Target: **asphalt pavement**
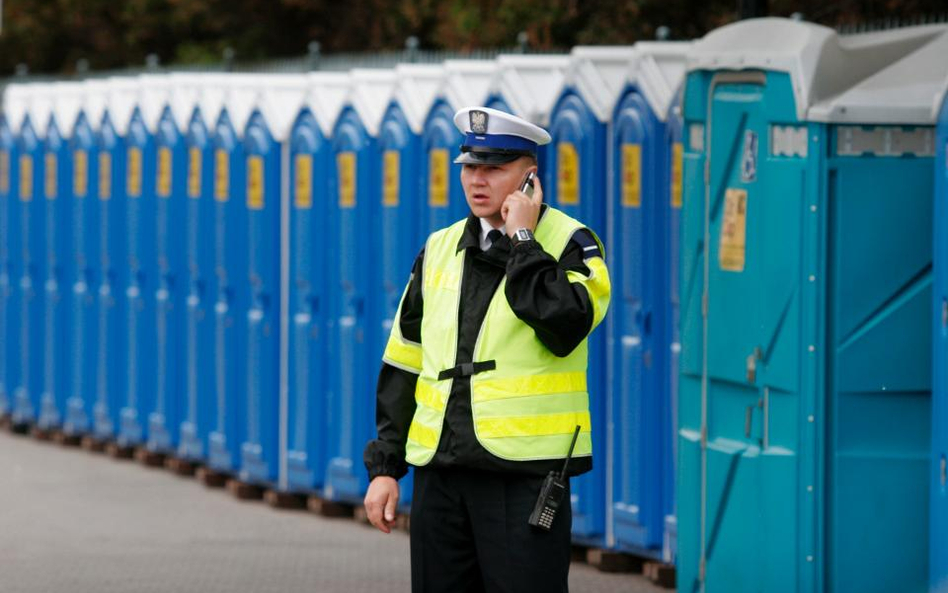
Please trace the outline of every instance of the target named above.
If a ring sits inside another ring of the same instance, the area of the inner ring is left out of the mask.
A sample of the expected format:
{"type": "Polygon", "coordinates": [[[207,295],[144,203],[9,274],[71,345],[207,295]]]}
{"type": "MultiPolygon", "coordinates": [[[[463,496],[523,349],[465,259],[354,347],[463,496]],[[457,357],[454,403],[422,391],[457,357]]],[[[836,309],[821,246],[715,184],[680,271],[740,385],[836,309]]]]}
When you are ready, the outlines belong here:
{"type": "MultiPolygon", "coordinates": [[[[142,592],[219,593],[404,593],[410,591],[408,535],[400,530],[387,536],[351,519],[331,519],[303,511],[276,510],[263,503],[239,501],[223,490],[210,490],[194,479],[178,477],[163,469],[150,469],[132,461],[117,461],[105,456],[16,435],[0,430],[0,593],[137,593],[142,592]]],[[[639,575],[602,573],[587,565],[575,562],[570,571],[571,593],[666,593],[639,575]]]]}

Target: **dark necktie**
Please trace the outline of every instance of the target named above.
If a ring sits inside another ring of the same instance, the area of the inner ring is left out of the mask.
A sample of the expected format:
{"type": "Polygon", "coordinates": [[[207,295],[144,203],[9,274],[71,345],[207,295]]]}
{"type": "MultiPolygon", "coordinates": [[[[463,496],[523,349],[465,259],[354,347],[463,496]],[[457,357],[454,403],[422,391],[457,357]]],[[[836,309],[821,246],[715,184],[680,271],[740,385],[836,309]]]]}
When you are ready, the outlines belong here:
{"type": "Polygon", "coordinates": [[[492,229],[487,235],[487,239],[489,240],[491,247],[499,239],[503,236],[502,232],[497,229],[492,229]]]}

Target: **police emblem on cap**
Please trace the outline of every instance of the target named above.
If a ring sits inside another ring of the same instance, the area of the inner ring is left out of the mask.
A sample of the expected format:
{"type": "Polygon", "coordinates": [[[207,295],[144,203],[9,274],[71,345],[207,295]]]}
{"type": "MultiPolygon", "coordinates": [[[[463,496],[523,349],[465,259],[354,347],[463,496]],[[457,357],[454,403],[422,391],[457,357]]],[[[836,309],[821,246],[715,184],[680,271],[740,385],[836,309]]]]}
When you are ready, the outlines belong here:
{"type": "Polygon", "coordinates": [[[488,115],[485,111],[472,110],[469,114],[471,131],[476,134],[486,134],[488,123],[488,115]]]}

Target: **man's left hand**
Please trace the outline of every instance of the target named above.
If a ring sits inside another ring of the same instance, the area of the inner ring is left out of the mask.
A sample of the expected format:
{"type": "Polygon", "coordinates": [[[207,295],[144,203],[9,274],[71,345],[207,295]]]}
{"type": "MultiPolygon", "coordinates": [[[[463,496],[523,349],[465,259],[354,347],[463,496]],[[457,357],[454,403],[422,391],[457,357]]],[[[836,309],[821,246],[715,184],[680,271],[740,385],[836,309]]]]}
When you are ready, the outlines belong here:
{"type": "Polygon", "coordinates": [[[501,214],[504,220],[506,232],[511,238],[519,228],[525,228],[533,232],[536,228],[543,199],[543,193],[539,178],[534,178],[534,191],[532,199],[523,192],[518,190],[508,195],[501,209],[501,214]]]}

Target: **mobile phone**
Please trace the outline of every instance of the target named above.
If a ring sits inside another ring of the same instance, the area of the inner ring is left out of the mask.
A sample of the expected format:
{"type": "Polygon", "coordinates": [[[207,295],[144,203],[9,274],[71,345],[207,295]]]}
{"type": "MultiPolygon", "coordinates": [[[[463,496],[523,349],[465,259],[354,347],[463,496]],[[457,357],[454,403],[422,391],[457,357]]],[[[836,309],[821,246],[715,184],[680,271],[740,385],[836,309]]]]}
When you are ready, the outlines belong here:
{"type": "Polygon", "coordinates": [[[524,193],[531,198],[533,197],[534,189],[534,180],[536,176],[535,172],[532,171],[528,172],[523,181],[519,190],[524,193]]]}

